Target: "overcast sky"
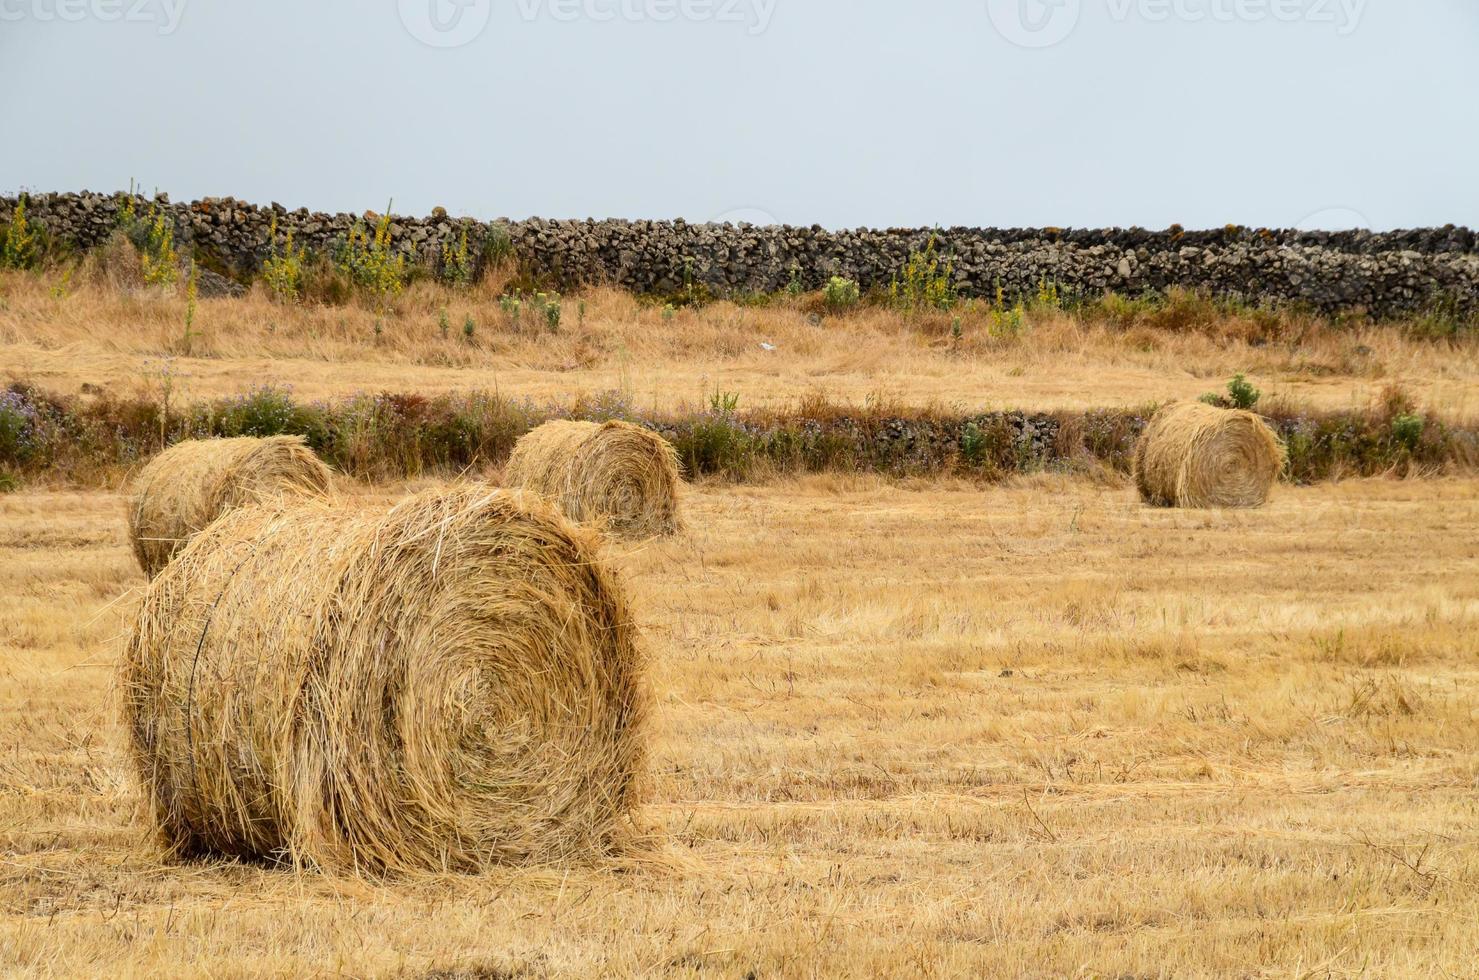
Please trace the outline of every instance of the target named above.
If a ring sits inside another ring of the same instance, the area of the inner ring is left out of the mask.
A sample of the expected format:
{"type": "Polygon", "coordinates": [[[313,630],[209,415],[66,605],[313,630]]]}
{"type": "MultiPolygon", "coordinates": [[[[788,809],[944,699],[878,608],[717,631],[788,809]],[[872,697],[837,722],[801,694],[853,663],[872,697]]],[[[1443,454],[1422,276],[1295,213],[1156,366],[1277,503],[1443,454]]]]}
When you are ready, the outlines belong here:
{"type": "Polygon", "coordinates": [[[326,210],[381,208],[392,197],[398,212],[423,214],[435,205],[480,217],[604,217],[773,220],[833,227],[904,225],[1372,226],[1479,225],[1479,4],[1472,0],[0,0],[0,134],[0,190],[119,190],[132,178],[184,200],[212,194],[326,210]]]}

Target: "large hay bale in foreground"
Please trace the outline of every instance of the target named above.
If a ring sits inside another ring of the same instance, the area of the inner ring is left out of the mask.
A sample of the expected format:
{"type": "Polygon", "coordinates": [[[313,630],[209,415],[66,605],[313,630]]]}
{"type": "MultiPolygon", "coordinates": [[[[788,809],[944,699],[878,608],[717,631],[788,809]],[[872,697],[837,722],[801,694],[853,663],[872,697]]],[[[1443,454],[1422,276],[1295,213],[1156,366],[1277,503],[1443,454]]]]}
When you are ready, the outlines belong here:
{"type": "Polygon", "coordinates": [[[332,472],[306,445],[301,436],[280,436],[268,438],[239,438],[183,441],[163,451],[146,464],[135,479],[128,509],[129,534],[134,553],[146,575],[154,577],[186,542],[222,514],[243,505],[264,502],[280,495],[322,495],[329,490],[332,472]]]}
{"type": "Polygon", "coordinates": [[[678,510],[678,489],[681,483],[679,462],[675,448],[661,436],[628,422],[612,421],[603,424],[558,420],[537,427],[517,441],[504,473],[507,486],[533,490],[551,499],[570,518],[578,522],[605,522],[615,534],[632,539],[674,534],[682,528],[678,510]]]}
{"type": "Polygon", "coordinates": [[[461,487],[413,496],[387,513],[312,502],[242,508],[219,519],[192,541],[151,584],[123,659],[121,685],[134,759],[163,837],[174,853],[264,857],[335,870],[475,872],[497,864],[567,860],[611,851],[623,843],[639,795],[647,710],[645,666],[621,583],[597,555],[597,541],[533,495],[461,487]]]}
{"type": "Polygon", "coordinates": [[[1284,465],[1285,452],[1275,432],[1260,418],[1251,412],[1217,408],[1197,401],[1167,405],[1152,418],[1137,444],[1135,454],[1135,479],[1143,501],[1158,506],[1198,508],[1206,507],[1247,508],[1263,506],[1284,465]]]}

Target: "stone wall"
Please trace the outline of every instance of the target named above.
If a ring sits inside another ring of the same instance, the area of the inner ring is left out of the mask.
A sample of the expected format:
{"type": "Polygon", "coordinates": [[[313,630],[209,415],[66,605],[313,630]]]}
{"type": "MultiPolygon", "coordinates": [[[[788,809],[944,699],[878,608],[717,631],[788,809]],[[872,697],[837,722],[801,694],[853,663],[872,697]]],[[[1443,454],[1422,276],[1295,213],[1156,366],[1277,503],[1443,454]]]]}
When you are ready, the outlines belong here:
{"type": "MultiPolygon", "coordinates": [[[[430,218],[392,217],[393,242],[430,264],[466,230],[475,249],[499,225],[527,272],[558,289],[605,282],[643,293],[675,293],[690,282],[718,295],[777,291],[796,277],[808,288],[817,288],[833,274],[855,279],[865,288],[886,287],[910,255],[935,235],[941,252],[952,256],[955,283],[964,295],[992,296],[999,285],[1008,297],[1034,293],[1040,281],[1053,281],[1067,294],[1094,296],[1110,289],[1129,296],[1179,286],[1250,300],[1293,301],[1324,312],[1355,311],[1386,318],[1419,312],[1438,302],[1465,313],[1479,312],[1479,241],[1471,229],[1451,227],[1391,232],[1308,232],[1232,227],[1209,231],[1121,229],[908,229],[827,231],[819,227],[703,225],[679,221],[567,220],[483,221],[450,217],[438,208],[430,218]]],[[[271,219],[310,250],[329,250],[363,216],[257,206],[225,197],[175,204],[161,196],[156,203],[173,217],[178,243],[191,244],[209,265],[241,279],[250,278],[266,254],[271,219]]],[[[122,197],[85,192],[30,196],[27,213],[53,237],[85,248],[102,242],[115,228],[122,197]]],[[[15,199],[0,198],[6,215],[15,199]]],[[[140,212],[151,202],[137,200],[140,212]]]]}

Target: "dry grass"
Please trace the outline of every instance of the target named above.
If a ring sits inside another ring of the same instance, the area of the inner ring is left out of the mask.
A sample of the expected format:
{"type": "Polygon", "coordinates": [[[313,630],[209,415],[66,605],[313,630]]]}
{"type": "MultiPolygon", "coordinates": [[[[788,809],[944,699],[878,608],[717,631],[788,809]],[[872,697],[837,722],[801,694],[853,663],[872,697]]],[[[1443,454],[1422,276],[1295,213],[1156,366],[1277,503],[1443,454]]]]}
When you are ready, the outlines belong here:
{"type": "Polygon", "coordinates": [[[704,404],[716,389],[740,393],[742,407],[785,405],[815,392],[852,404],[875,397],[915,406],[933,402],[985,409],[1123,406],[1197,397],[1242,371],[1266,393],[1323,408],[1366,407],[1388,384],[1402,384],[1418,401],[1462,418],[1478,414],[1479,348],[1473,339],[1452,344],[1411,340],[1392,327],[1333,328],[1292,320],[1285,335],[1270,337],[1246,321],[1230,318],[1173,330],[1137,323],[1121,328],[1084,324],[1060,313],[1036,316],[1023,336],[993,337],[986,313],[964,314],[962,339],[952,340],[950,315],[908,318],[876,307],[815,322],[806,301],[760,309],[720,303],[663,318],[660,310],[616,291],[589,291],[582,322],[575,297],[567,299],[561,333],[509,328],[498,308],[494,281],[461,294],[422,284],[411,288],[388,319],[357,307],[285,307],[255,293],[243,299],[202,299],[191,339],[184,339],[184,299],[87,283],[55,299],[45,278],[0,272],[0,365],[49,389],[75,392],[87,386],[116,391],[158,380],[161,358],[175,356],[172,383],[184,399],[239,394],[246,379],[290,384],[305,399],[371,390],[428,393],[494,387],[507,394],[558,400],[614,389],[628,390],[644,408],[704,404]],[[470,343],[461,330],[469,315],[476,326],[470,343]],[[449,333],[443,338],[438,314],[446,308],[449,333]]]}
{"type": "Polygon", "coordinates": [[[127,511],[130,540],[136,557],[147,576],[155,576],[190,539],[224,513],[247,504],[267,502],[283,496],[324,496],[331,488],[332,472],[297,435],[266,438],[187,440],[164,450],[146,463],[134,481],[127,511]]]}
{"type": "Polygon", "coordinates": [[[1285,449],[1267,423],[1252,412],[1222,409],[1194,401],[1167,405],[1153,417],[1135,447],[1134,476],[1143,501],[1160,506],[1250,508],[1263,506],[1285,463],[1285,449]]]}
{"type": "Polygon", "coordinates": [[[597,555],[595,543],[537,497],[474,487],[429,490],[386,510],[315,501],[251,507],[231,512],[196,536],[149,588],[121,665],[124,712],[138,770],[166,847],[175,854],[260,857],[339,871],[422,870],[476,872],[498,864],[573,862],[610,854],[625,841],[645,770],[646,668],[621,582],[597,555]]]}
{"type": "Polygon", "coordinates": [[[602,424],[555,419],[536,428],[518,440],[504,470],[505,485],[535,491],[551,499],[572,521],[601,523],[619,537],[635,540],[677,533],[682,528],[679,513],[680,464],[671,442],[630,422],[612,421],[602,424]]]}
{"type": "Polygon", "coordinates": [[[594,869],[496,871],[485,877],[351,881],[229,863],[170,864],[148,837],[106,690],[139,585],[113,494],[23,493],[0,497],[0,768],[0,972],[45,975],[458,975],[809,975],[1472,976],[1479,946],[1479,481],[1362,481],[1283,491],[1260,511],[1194,512],[1143,508],[1130,490],[1039,478],[995,490],[822,478],[760,488],[694,487],[686,537],[614,551],[634,585],[634,613],[650,634],[657,701],[654,800],[645,818],[670,841],[665,860],[594,869]]]}

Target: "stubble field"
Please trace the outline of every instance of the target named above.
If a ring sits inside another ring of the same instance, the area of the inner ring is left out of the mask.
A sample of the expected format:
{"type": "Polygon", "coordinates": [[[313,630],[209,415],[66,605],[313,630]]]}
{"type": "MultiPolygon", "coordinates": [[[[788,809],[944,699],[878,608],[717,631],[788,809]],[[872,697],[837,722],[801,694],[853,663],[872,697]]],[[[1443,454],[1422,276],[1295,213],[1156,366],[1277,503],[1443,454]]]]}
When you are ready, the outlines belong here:
{"type": "MultiPolygon", "coordinates": [[[[1251,513],[1146,509],[1122,476],[1020,475],[1003,484],[836,474],[690,486],[686,533],[670,541],[606,546],[628,582],[649,647],[657,706],[645,847],[601,867],[511,868],[481,878],[347,879],[257,865],[169,862],[151,836],[124,755],[112,685],[119,651],[145,583],[126,545],[120,473],[99,472],[112,486],[27,485],[0,500],[0,974],[49,976],[1219,976],[1472,976],[1479,957],[1479,478],[1458,473],[1279,487],[1269,507],[1251,513]]],[[[732,391],[744,406],[779,405],[821,392],[839,401],[1034,409],[1133,406],[1204,393],[1242,371],[1269,396],[1319,408],[1362,407],[1397,385],[1424,411],[1472,420],[1479,377],[1472,335],[1433,340],[1396,325],[1347,325],[1222,313],[1188,302],[1114,323],[1036,309],[1026,330],[1003,336],[989,313],[904,318],[875,306],[829,318],[803,300],[667,311],[608,290],[568,299],[559,333],[499,325],[495,282],[462,294],[412,287],[387,318],[362,308],[286,307],[261,295],[204,301],[186,334],[181,297],[5,273],[0,279],[0,364],[5,375],[65,394],[127,393],[166,385],[179,403],[241,393],[249,383],[291,384],[301,398],[495,387],[504,395],[561,401],[618,388],[639,404],[670,409],[732,391]]],[[[341,480],[338,493],[387,504],[418,488],[341,480]]]]}
{"type": "MultiPolygon", "coordinates": [[[[627,574],[650,646],[658,709],[648,851],[606,867],[507,870],[482,879],[344,880],[250,865],[165,862],[144,827],[122,753],[109,689],[120,638],[144,582],[126,547],[121,497],[112,492],[19,492],[0,503],[0,972],[42,975],[522,976],[693,975],[1473,976],[1479,938],[1479,480],[1374,480],[1281,489],[1268,509],[1249,513],[1149,511],[1128,490],[1039,475],[995,488],[952,482],[902,483],[838,476],[745,487],[703,484],[688,492],[689,534],[672,542],[609,547],[627,574]]],[[[345,486],[344,492],[391,501],[411,488],[345,486]]]]}

